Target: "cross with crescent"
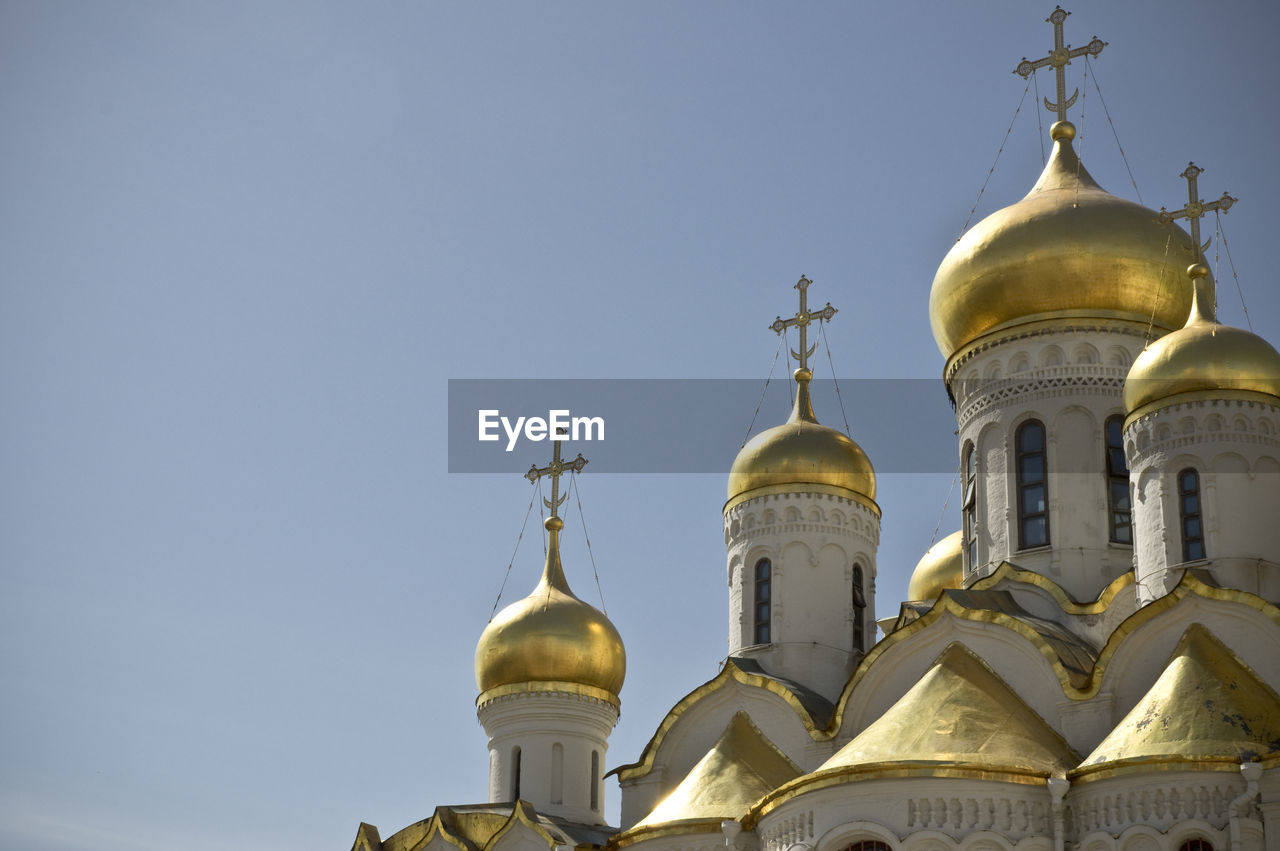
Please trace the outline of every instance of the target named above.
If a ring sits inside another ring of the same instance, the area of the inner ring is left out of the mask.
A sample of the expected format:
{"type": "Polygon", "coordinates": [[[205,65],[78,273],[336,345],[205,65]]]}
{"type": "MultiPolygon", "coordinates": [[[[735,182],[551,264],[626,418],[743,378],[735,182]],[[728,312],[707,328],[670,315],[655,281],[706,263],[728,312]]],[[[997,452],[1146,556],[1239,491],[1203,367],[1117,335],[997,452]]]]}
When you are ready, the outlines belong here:
{"type": "Polygon", "coordinates": [[[1028,61],[1025,56],[1013,72],[1025,78],[1041,67],[1050,66],[1055,69],[1056,79],[1056,103],[1051,103],[1046,96],[1043,104],[1048,111],[1056,111],[1059,121],[1066,121],[1066,110],[1075,103],[1079,92],[1078,87],[1068,100],[1065,95],[1066,75],[1065,68],[1072,59],[1084,55],[1098,56],[1107,44],[1094,36],[1087,46],[1073,49],[1064,44],[1063,24],[1069,13],[1058,6],[1046,21],[1054,25],[1054,47],[1047,56],[1034,61],[1028,61]]]}
{"type": "Polygon", "coordinates": [[[792,350],[791,354],[797,358],[801,369],[808,369],[807,359],[816,349],[816,343],[810,348],[807,344],[807,326],[814,321],[830,321],[837,311],[829,302],[819,311],[810,312],[807,307],[807,288],[812,282],[803,275],[794,287],[799,290],[799,310],[794,317],[784,320],[779,315],[769,327],[781,336],[788,327],[795,326],[799,328],[799,352],[792,350]]]}
{"type": "Polygon", "coordinates": [[[560,477],[567,471],[580,472],[589,462],[579,453],[575,459],[566,463],[561,460],[561,442],[566,433],[563,429],[559,429],[557,434],[552,438],[554,444],[552,464],[539,468],[535,463],[524,476],[532,483],[536,483],[542,476],[550,476],[552,484],[550,500],[544,498],[543,503],[550,511],[551,517],[558,517],[558,507],[567,499],[568,493],[560,497],[559,490],[560,477]]]}
{"type": "Polygon", "coordinates": [[[1169,223],[1183,217],[1188,220],[1192,239],[1198,254],[1203,254],[1210,244],[1210,240],[1200,243],[1199,219],[1207,212],[1219,210],[1225,214],[1238,199],[1230,196],[1226,192],[1217,200],[1205,203],[1198,195],[1197,178],[1204,171],[1191,162],[1181,175],[1188,181],[1188,202],[1183,208],[1171,212],[1162,207],[1157,219],[1162,223],[1169,223]]]}

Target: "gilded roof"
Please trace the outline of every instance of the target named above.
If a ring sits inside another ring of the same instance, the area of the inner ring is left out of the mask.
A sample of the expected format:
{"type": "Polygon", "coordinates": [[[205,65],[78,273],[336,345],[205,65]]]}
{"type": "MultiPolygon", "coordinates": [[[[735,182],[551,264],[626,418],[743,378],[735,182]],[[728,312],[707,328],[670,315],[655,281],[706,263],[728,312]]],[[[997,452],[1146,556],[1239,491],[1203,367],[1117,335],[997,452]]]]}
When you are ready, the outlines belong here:
{"type": "Polygon", "coordinates": [[[1103,191],[1080,162],[1071,144],[1076,128],[1064,121],[1053,126],[1054,150],[1037,183],[1023,199],[988,216],[964,234],[941,262],[931,289],[929,311],[935,341],[948,359],[983,335],[1033,321],[1054,318],[1121,319],[1155,327],[1160,332],[1181,327],[1190,308],[1191,294],[1180,271],[1197,258],[1189,236],[1178,226],[1159,223],[1156,212],[1103,191]]]}
{"type": "Polygon", "coordinates": [[[909,580],[907,595],[909,601],[933,601],[943,590],[962,588],[963,574],[963,530],[957,530],[932,546],[920,559],[909,580]]]}
{"type": "Polygon", "coordinates": [[[569,587],[560,561],[558,536],[563,523],[555,516],[546,521],[550,533],[544,572],[532,594],[504,608],[486,627],[478,643],[475,655],[475,673],[482,700],[493,689],[515,686],[538,689],[540,683],[553,690],[563,690],[562,684],[580,685],[600,692],[599,696],[616,703],[625,675],[625,651],[618,631],[604,614],[575,596],[569,587]]]}
{"type": "Polygon", "coordinates": [[[1068,744],[971,651],[955,642],[944,651],[920,680],[880,717],[809,776],[814,777],[844,769],[866,767],[968,768],[1044,777],[1063,774],[1079,760],[1068,744]]]}
{"type": "Polygon", "coordinates": [[[1002,615],[1015,621],[1033,632],[1041,644],[1052,652],[1058,664],[1066,674],[1072,686],[1081,687],[1088,681],[1098,657],[1097,651],[1070,629],[1054,621],[1036,616],[1024,609],[1008,590],[950,590],[945,593],[950,601],[976,615],[979,620],[987,620],[989,615],[1002,615]]]}
{"type": "Polygon", "coordinates": [[[1224,325],[1217,321],[1213,304],[1215,294],[1208,279],[1209,269],[1202,264],[1194,264],[1187,270],[1196,291],[1190,315],[1184,327],[1153,342],[1135,359],[1124,384],[1123,397],[1126,410],[1132,417],[1175,402],[1192,394],[1216,398],[1257,397],[1272,404],[1280,404],[1280,353],[1264,339],[1246,330],[1224,325]]]}
{"type": "Polygon", "coordinates": [[[632,829],[650,828],[669,823],[710,819],[716,821],[739,818],[755,802],[774,789],[799,776],[802,771],[755,727],[745,712],[738,711],[713,747],[664,800],[632,829]]]}
{"type": "Polygon", "coordinates": [[[415,823],[380,841],[377,829],[371,825],[361,823],[353,851],[420,851],[436,836],[462,851],[483,851],[494,846],[506,834],[521,824],[543,839],[549,849],[559,846],[603,846],[616,831],[604,826],[583,825],[538,813],[529,802],[519,801],[515,803],[494,803],[437,807],[431,817],[415,823]]]}
{"type": "Polygon", "coordinates": [[[788,492],[817,492],[834,494],[865,505],[877,513],[875,472],[869,459],[860,446],[844,433],[820,424],[814,414],[808,385],[811,375],[808,370],[796,370],[798,384],[794,408],[786,423],[760,432],[743,446],[732,465],[728,481],[726,510],[743,501],[771,493],[788,492]]]}
{"type": "Polygon", "coordinates": [[[729,656],[717,676],[697,687],[678,702],[669,712],[645,747],[639,761],[614,768],[607,774],[617,774],[620,780],[631,780],[648,774],[653,768],[666,737],[690,708],[733,683],[762,689],[780,698],[795,712],[797,719],[814,740],[830,737],[823,732],[824,728],[838,725],[835,715],[835,706],[825,697],[793,681],[775,676],[765,671],[756,660],[744,657],[729,656]]]}
{"type": "Polygon", "coordinates": [[[1230,767],[1280,751],[1280,697],[1201,624],[1193,624],[1183,635],[1166,668],[1148,692],[1072,774],[1086,776],[1137,763],[1148,769],[1159,763],[1181,768],[1190,763],[1224,763],[1230,767]]]}

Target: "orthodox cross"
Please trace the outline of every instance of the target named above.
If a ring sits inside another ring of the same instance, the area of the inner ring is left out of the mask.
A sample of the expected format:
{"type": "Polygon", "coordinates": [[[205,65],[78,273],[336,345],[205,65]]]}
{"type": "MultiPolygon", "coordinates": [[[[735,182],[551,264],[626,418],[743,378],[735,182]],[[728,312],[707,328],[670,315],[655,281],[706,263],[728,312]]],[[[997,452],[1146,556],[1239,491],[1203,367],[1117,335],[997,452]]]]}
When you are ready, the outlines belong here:
{"type": "Polygon", "coordinates": [[[1094,36],[1087,46],[1073,49],[1064,44],[1063,23],[1070,13],[1063,10],[1058,6],[1046,21],[1054,24],[1054,49],[1046,56],[1034,61],[1029,61],[1024,57],[1017,67],[1014,73],[1026,78],[1039,68],[1049,66],[1055,68],[1056,80],[1056,103],[1051,103],[1046,96],[1043,104],[1048,111],[1056,111],[1059,121],[1066,121],[1066,110],[1075,103],[1079,92],[1077,88],[1068,100],[1065,95],[1066,75],[1065,68],[1072,59],[1086,54],[1097,56],[1107,44],[1094,36]]]}
{"type": "Polygon", "coordinates": [[[794,317],[785,320],[778,316],[770,328],[780,335],[789,327],[796,326],[799,330],[799,352],[792,350],[791,354],[797,358],[801,369],[807,369],[807,359],[816,349],[816,342],[811,348],[807,346],[807,326],[813,321],[830,321],[837,311],[829,302],[819,311],[809,312],[807,305],[807,288],[812,282],[803,275],[794,287],[799,290],[799,310],[794,317]]]}
{"type": "Polygon", "coordinates": [[[1204,171],[1191,162],[1180,176],[1188,180],[1188,202],[1183,208],[1171,212],[1162,207],[1158,217],[1160,223],[1169,223],[1180,218],[1188,218],[1192,240],[1199,255],[1209,247],[1209,239],[1201,245],[1199,219],[1207,212],[1220,210],[1225,214],[1238,199],[1224,192],[1220,199],[1210,202],[1204,202],[1198,195],[1197,178],[1204,171]]]}
{"type": "Polygon", "coordinates": [[[561,460],[561,441],[565,434],[564,429],[558,429],[553,439],[554,446],[552,464],[542,468],[533,465],[524,476],[535,484],[542,476],[551,476],[551,500],[544,498],[543,503],[550,511],[552,518],[557,516],[558,507],[567,499],[568,493],[560,497],[559,490],[560,477],[565,471],[580,472],[589,462],[579,453],[575,459],[566,463],[561,460]]]}

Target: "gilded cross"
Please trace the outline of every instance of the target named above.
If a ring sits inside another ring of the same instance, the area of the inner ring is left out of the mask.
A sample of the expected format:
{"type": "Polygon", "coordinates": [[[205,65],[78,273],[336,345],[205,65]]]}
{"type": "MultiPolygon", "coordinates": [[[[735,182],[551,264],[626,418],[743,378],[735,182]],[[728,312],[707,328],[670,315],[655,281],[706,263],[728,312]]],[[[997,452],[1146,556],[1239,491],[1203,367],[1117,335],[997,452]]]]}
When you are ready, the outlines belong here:
{"type": "Polygon", "coordinates": [[[558,508],[567,498],[567,493],[562,497],[559,493],[560,478],[566,471],[579,472],[585,467],[588,461],[579,453],[575,459],[566,463],[561,460],[561,442],[566,433],[563,429],[559,429],[553,439],[554,446],[552,463],[540,469],[535,463],[525,476],[532,483],[536,483],[542,476],[551,476],[551,500],[544,498],[543,503],[550,511],[552,518],[557,516],[558,508]]]}
{"type": "Polygon", "coordinates": [[[1058,6],[1046,21],[1054,24],[1054,48],[1047,56],[1031,62],[1024,57],[1015,70],[1015,73],[1025,78],[1041,67],[1049,66],[1054,68],[1056,76],[1056,103],[1051,103],[1046,96],[1043,103],[1048,111],[1056,111],[1059,121],[1066,121],[1066,110],[1075,103],[1079,92],[1077,88],[1068,100],[1065,95],[1066,75],[1065,69],[1072,59],[1086,54],[1098,56],[1107,44],[1094,36],[1087,46],[1073,49],[1064,44],[1063,24],[1069,13],[1058,6]]]}
{"type": "Polygon", "coordinates": [[[1199,219],[1207,212],[1220,210],[1225,214],[1237,200],[1224,192],[1220,199],[1210,202],[1204,202],[1198,195],[1197,178],[1204,171],[1191,162],[1181,175],[1188,183],[1188,202],[1183,208],[1171,212],[1162,207],[1158,217],[1160,222],[1169,223],[1180,218],[1186,218],[1189,223],[1192,239],[1198,254],[1202,254],[1208,247],[1211,240],[1200,243],[1199,219]]]}
{"type": "Polygon", "coordinates": [[[785,320],[778,316],[770,328],[780,335],[789,327],[796,326],[799,330],[799,352],[792,350],[791,354],[797,358],[801,369],[807,369],[807,359],[816,349],[816,342],[812,348],[807,346],[807,326],[814,321],[830,321],[837,311],[829,302],[819,311],[809,312],[807,305],[807,288],[812,282],[803,275],[794,287],[799,291],[799,310],[794,317],[785,320]]]}

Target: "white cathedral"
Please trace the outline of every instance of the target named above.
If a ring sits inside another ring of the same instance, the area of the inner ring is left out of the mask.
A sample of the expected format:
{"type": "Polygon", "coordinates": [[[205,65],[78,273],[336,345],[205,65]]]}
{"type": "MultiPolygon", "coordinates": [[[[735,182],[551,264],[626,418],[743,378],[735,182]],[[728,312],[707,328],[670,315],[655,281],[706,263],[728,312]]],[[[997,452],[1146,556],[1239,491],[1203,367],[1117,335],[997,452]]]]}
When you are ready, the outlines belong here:
{"type": "Polygon", "coordinates": [[[572,595],[561,568],[558,537],[564,522],[552,511],[545,571],[533,593],[503,610],[485,629],[475,655],[479,718],[490,740],[488,803],[446,807],[384,839],[372,825],[360,824],[352,851],[586,851],[1065,851],[1280,851],[1280,353],[1260,337],[1216,322],[1214,279],[1202,261],[1198,216],[1233,199],[1202,202],[1191,166],[1189,204],[1175,213],[1153,211],[1103,191],[1076,156],[1061,73],[1073,56],[1101,51],[1101,41],[1073,51],[1062,43],[1059,9],[1054,52],[1018,72],[1049,65],[1059,73],[1053,155],[1026,196],[971,228],[941,261],[928,307],[957,421],[963,528],[928,550],[912,574],[907,600],[878,620],[874,593],[880,523],[873,462],[848,435],[818,423],[809,398],[804,331],[831,314],[804,307],[789,321],[801,334],[795,406],[787,422],[756,434],[733,462],[723,514],[728,584],[728,655],[718,676],[694,688],[668,712],[636,760],[607,772],[605,758],[626,668],[622,639],[604,614],[572,595]],[[608,773],[621,788],[621,826],[607,826],[602,815],[608,773]]]}

